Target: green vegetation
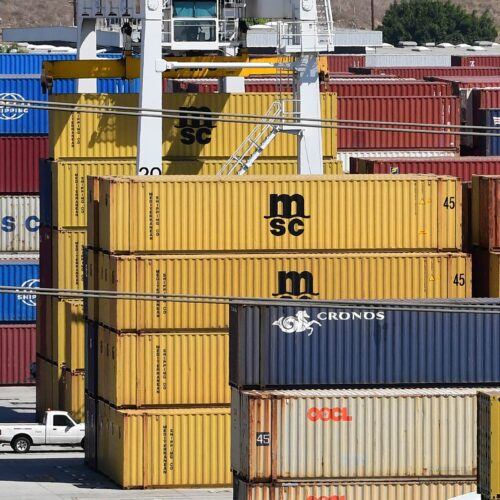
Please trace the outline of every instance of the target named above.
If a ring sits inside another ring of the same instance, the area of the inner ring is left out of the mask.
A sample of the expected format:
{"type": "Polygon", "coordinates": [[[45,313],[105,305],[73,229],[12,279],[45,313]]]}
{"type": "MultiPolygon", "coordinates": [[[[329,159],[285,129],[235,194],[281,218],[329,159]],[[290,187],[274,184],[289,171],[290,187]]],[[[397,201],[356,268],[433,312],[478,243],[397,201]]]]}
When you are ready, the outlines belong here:
{"type": "Polygon", "coordinates": [[[23,48],[21,48],[16,44],[14,44],[0,43],[0,53],[24,53],[28,52],[23,48]]]}
{"type": "Polygon", "coordinates": [[[488,11],[479,16],[475,11],[469,13],[463,8],[454,4],[449,0],[402,0],[398,3],[393,3],[386,12],[381,25],[378,29],[383,31],[385,42],[396,44],[400,41],[414,41],[420,44],[431,42],[441,43],[445,42],[454,44],[465,43],[472,44],[476,41],[481,40],[494,41],[498,34],[494,20],[488,11]]]}

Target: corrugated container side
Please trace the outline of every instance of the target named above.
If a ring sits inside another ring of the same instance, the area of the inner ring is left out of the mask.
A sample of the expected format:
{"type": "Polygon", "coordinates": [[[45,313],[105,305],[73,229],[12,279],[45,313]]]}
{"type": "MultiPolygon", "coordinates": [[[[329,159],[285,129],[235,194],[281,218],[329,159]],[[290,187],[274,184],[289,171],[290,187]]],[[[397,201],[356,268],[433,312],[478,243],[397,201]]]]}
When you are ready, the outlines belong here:
{"type": "Polygon", "coordinates": [[[472,182],[472,175],[500,175],[500,157],[491,158],[485,157],[466,157],[405,158],[351,158],[350,165],[350,173],[355,174],[428,174],[454,176],[465,182],[472,182]]]}
{"type": "Polygon", "coordinates": [[[438,67],[439,69],[451,66],[451,54],[421,53],[417,54],[405,53],[395,54],[369,53],[366,56],[366,67],[373,67],[438,67]]]}
{"type": "Polygon", "coordinates": [[[500,75],[500,67],[479,67],[475,68],[465,67],[456,67],[400,67],[354,68],[350,68],[350,72],[359,74],[382,75],[392,75],[401,78],[406,78],[423,79],[427,77],[440,76],[495,76],[500,75]]]}
{"type": "Polygon", "coordinates": [[[98,390],[97,386],[98,376],[97,367],[98,369],[98,324],[92,321],[86,321],[85,324],[85,374],[86,372],[85,381],[85,391],[91,396],[97,398],[98,390]]]}
{"type": "Polygon", "coordinates": [[[65,334],[66,338],[65,353],[65,360],[66,367],[72,371],[85,369],[85,323],[83,311],[83,300],[67,301],[65,304],[65,334]]]}
{"type": "Polygon", "coordinates": [[[85,464],[95,471],[97,468],[97,427],[98,423],[97,410],[97,400],[86,393],[85,396],[85,444],[84,448],[85,456],[85,464]]]}
{"type": "Polygon", "coordinates": [[[498,212],[498,200],[500,196],[500,177],[492,176],[474,176],[472,183],[472,207],[473,243],[482,248],[491,250],[500,248],[500,228],[497,222],[499,216],[498,212]]]}
{"type": "Polygon", "coordinates": [[[483,495],[482,498],[491,499],[495,499],[500,498],[500,476],[498,473],[500,466],[500,393],[498,392],[480,393],[478,399],[478,431],[477,435],[478,443],[478,492],[483,495]]]}
{"type": "MultiPolygon", "coordinates": [[[[408,132],[396,131],[377,131],[365,126],[365,131],[359,128],[353,129],[339,129],[338,136],[338,144],[339,150],[371,149],[387,150],[408,149],[443,149],[458,150],[460,145],[460,137],[452,132],[446,125],[460,125],[460,101],[454,97],[382,97],[375,99],[368,97],[338,97],[338,120],[347,120],[408,123],[443,125],[442,133],[438,134],[421,133],[417,131],[408,132]]],[[[408,129],[418,130],[418,126],[413,126],[408,129]]]]}
{"type": "Polygon", "coordinates": [[[488,156],[500,156],[500,136],[498,136],[498,123],[500,123],[500,109],[490,109],[484,110],[482,109],[477,112],[478,120],[478,125],[485,127],[492,127],[482,131],[483,133],[492,134],[487,136],[480,136],[475,140],[475,144],[478,154],[488,156]]]}
{"type": "Polygon", "coordinates": [[[110,252],[208,252],[286,250],[291,251],[310,250],[441,249],[459,249],[461,245],[461,195],[458,180],[451,178],[439,178],[383,176],[342,176],[336,177],[295,176],[291,177],[254,177],[245,179],[201,177],[194,181],[189,177],[160,177],[153,181],[142,178],[103,178],[99,183],[99,247],[110,252]],[[455,209],[445,205],[450,196],[456,199],[455,209]]]}
{"type": "Polygon", "coordinates": [[[230,360],[230,383],[237,387],[275,387],[357,386],[495,384],[500,384],[500,326],[498,314],[481,310],[474,313],[474,302],[465,313],[447,306],[452,312],[432,311],[402,302],[407,307],[399,309],[383,304],[376,310],[368,306],[355,309],[327,306],[320,308],[304,307],[238,307],[230,316],[230,360]],[[355,362],[362,359],[362,364],[355,362]]]}
{"type": "Polygon", "coordinates": [[[228,332],[195,332],[159,334],[125,334],[121,335],[103,328],[104,348],[99,350],[98,356],[104,356],[104,361],[98,360],[98,366],[104,365],[101,388],[105,392],[99,392],[99,397],[118,407],[172,406],[187,405],[215,405],[230,404],[230,393],[228,379],[228,332]]]}
{"type": "Polygon", "coordinates": [[[215,408],[207,409],[199,408],[167,410],[137,411],[130,410],[120,411],[108,406],[109,417],[103,419],[106,428],[98,438],[104,440],[108,456],[103,459],[99,456],[99,469],[124,488],[185,487],[226,487],[231,485],[232,481],[229,462],[230,446],[229,442],[231,421],[230,408],[215,408]]]}
{"type": "Polygon", "coordinates": [[[77,422],[84,422],[85,418],[85,400],[84,387],[85,383],[84,378],[84,372],[78,372],[76,373],[66,369],[63,369],[63,391],[64,403],[62,406],[72,417],[77,422]]]}
{"type": "MultiPolygon", "coordinates": [[[[472,92],[472,96],[475,109],[500,109],[500,88],[487,88],[485,89],[474,89],[472,92]]],[[[500,86],[500,76],[498,82],[495,86],[497,87],[500,86]]]]}
{"type": "Polygon", "coordinates": [[[5,136],[0,138],[0,193],[4,194],[21,193],[25,194],[32,193],[34,194],[39,192],[39,164],[41,160],[48,157],[48,138],[45,136],[31,136],[27,137],[5,136]]]}
{"type": "Polygon", "coordinates": [[[62,378],[62,370],[55,364],[37,355],[36,366],[36,416],[37,422],[41,423],[45,412],[50,409],[55,410],[63,409],[60,403],[60,397],[62,385],[61,376],[62,378]]]}
{"type": "Polygon", "coordinates": [[[44,61],[76,60],[76,54],[37,53],[6,53],[4,54],[0,54],[0,74],[5,75],[38,75],[42,73],[42,65],[44,61]]]}
{"type": "Polygon", "coordinates": [[[471,56],[457,55],[453,55],[451,59],[452,66],[475,67],[496,67],[500,66],[500,55],[479,55],[471,56]]]}
{"type": "Polygon", "coordinates": [[[235,478],[234,485],[234,500],[272,500],[282,498],[289,500],[398,500],[406,499],[417,500],[441,500],[476,491],[476,484],[474,480],[458,481],[412,481],[403,479],[398,482],[385,480],[383,484],[377,481],[371,482],[364,481],[325,483],[318,482],[310,483],[291,483],[270,485],[266,484],[249,484],[235,478]]]}
{"type": "Polygon", "coordinates": [[[6,324],[0,326],[0,385],[30,385],[34,384],[34,380],[31,374],[31,364],[36,362],[36,329],[35,325],[18,325],[6,324]]]}
{"type": "Polygon", "coordinates": [[[39,232],[40,262],[41,260],[40,273],[40,286],[43,288],[52,288],[53,279],[52,274],[52,229],[47,226],[41,226],[39,232]]]}
{"type": "Polygon", "coordinates": [[[329,73],[337,73],[348,72],[350,67],[364,67],[366,59],[365,55],[328,55],[327,58],[328,69],[329,73]]]}
{"type": "Polygon", "coordinates": [[[477,422],[476,413],[477,389],[373,390],[242,392],[232,389],[232,470],[249,481],[357,479],[444,477],[473,478],[477,471],[477,453],[476,444],[477,422]]]}
{"type": "MultiPolygon", "coordinates": [[[[3,259],[0,262],[0,286],[12,286],[36,288],[39,287],[39,266],[36,254],[2,254],[3,259]]],[[[32,295],[25,293],[2,293],[0,296],[0,322],[26,322],[33,323],[36,319],[36,295],[32,295]]]]}
{"type": "MultiPolygon", "coordinates": [[[[300,254],[201,255],[197,256],[133,257],[110,256],[99,252],[100,290],[123,292],[139,292],[165,294],[214,295],[219,296],[312,299],[321,300],[459,298],[469,297],[471,293],[471,258],[464,254],[424,253],[300,254]],[[199,276],[210,276],[210,280],[200,280],[199,276]],[[182,280],[174,279],[182,275],[182,280]]],[[[117,331],[148,331],[208,329],[227,329],[227,306],[222,304],[178,303],[165,303],[161,301],[140,301],[120,299],[99,299],[99,322],[117,331]]]]}
{"type": "Polygon", "coordinates": [[[67,336],[66,319],[66,300],[55,297],[50,297],[48,304],[51,310],[50,314],[51,320],[50,324],[51,328],[50,332],[52,340],[52,352],[49,359],[61,366],[65,365],[67,336]]]}
{"type": "MultiPolygon", "coordinates": [[[[51,111],[50,130],[50,156],[55,159],[70,158],[111,158],[122,157],[135,158],[137,154],[137,117],[114,116],[84,113],[56,112],[51,111]]],[[[210,119],[182,119],[163,119],[163,155],[167,160],[198,158],[229,158],[234,152],[236,146],[243,142],[255,127],[253,123],[240,123],[220,122],[210,119]],[[234,140],[228,141],[231,136],[234,140]]],[[[290,94],[167,94],[163,107],[180,111],[186,110],[224,113],[265,115],[273,103],[279,99],[290,99],[290,94]]],[[[131,94],[117,95],[108,94],[96,95],[63,95],[50,97],[52,102],[114,106],[138,106],[138,95],[131,94]]],[[[261,158],[297,158],[297,139],[289,134],[281,134],[265,150],[261,158]]],[[[332,158],[337,154],[337,135],[334,129],[323,129],[323,155],[332,158]]],[[[322,93],[322,119],[335,119],[337,115],[336,95],[322,93]]]]}
{"type": "Polygon", "coordinates": [[[0,252],[38,252],[39,246],[40,212],[38,196],[0,196],[0,211],[1,225],[0,248],[0,252]]]}
{"type": "MultiPolygon", "coordinates": [[[[136,160],[118,158],[107,161],[65,161],[51,162],[52,196],[52,226],[59,228],[82,228],[87,226],[87,207],[90,203],[87,193],[88,189],[87,180],[89,176],[131,176],[136,174],[136,160]]],[[[184,160],[163,162],[163,175],[215,175],[220,170],[227,160],[222,158],[218,160],[184,160]]],[[[292,175],[297,174],[297,160],[262,160],[255,163],[249,172],[252,175],[292,175]]],[[[324,163],[325,174],[338,175],[342,174],[342,165],[336,160],[326,159],[324,163]]],[[[97,242],[93,244],[93,238],[88,240],[90,245],[97,247],[97,242]]]]}
{"type": "Polygon", "coordinates": [[[52,340],[51,317],[50,296],[37,296],[36,313],[36,352],[46,359],[52,358],[52,348],[53,350],[52,340]]]}
{"type": "Polygon", "coordinates": [[[40,173],[39,178],[40,216],[41,224],[50,227],[52,226],[52,181],[51,162],[48,160],[40,160],[39,171],[40,173]]]}
{"type": "Polygon", "coordinates": [[[83,259],[83,249],[86,244],[87,230],[53,230],[52,235],[52,239],[53,245],[52,249],[53,253],[53,287],[60,289],[82,290],[84,278],[83,259]]]}
{"type": "Polygon", "coordinates": [[[476,264],[476,272],[483,268],[486,273],[486,278],[478,275],[478,280],[487,283],[486,294],[487,297],[500,297],[500,253],[497,252],[479,251],[476,258],[481,257],[484,259],[479,269],[476,264]]]}

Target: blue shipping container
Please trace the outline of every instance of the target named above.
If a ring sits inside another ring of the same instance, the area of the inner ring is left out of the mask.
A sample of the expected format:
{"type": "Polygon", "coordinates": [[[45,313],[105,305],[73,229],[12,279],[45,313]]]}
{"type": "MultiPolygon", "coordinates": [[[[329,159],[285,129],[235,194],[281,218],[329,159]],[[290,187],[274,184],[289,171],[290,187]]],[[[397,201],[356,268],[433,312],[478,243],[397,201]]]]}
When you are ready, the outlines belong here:
{"type": "MultiPolygon", "coordinates": [[[[76,54],[48,53],[27,53],[23,54],[15,53],[7,53],[5,54],[0,54],[0,74],[3,75],[9,74],[14,75],[37,75],[41,74],[43,61],[76,60],[76,54]]],[[[116,59],[121,57],[121,53],[104,53],[98,54],[98,58],[116,59]]]]}
{"type": "Polygon", "coordinates": [[[230,384],[236,387],[245,388],[290,387],[404,386],[490,384],[500,385],[500,300],[462,301],[437,302],[431,307],[414,302],[380,302],[353,306],[325,304],[313,307],[306,304],[281,306],[261,305],[256,306],[232,305],[230,309],[230,384]]]}
{"type": "MultiPolygon", "coordinates": [[[[37,260],[29,254],[29,259],[23,260],[19,259],[5,260],[0,260],[0,286],[39,288],[39,264],[37,260]]],[[[25,293],[0,293],[0,322],[34,322],[36,319],[36,295],[25,293]]]]}
{"type": "MultiPolygon", "coordinates": [[[[493,109],[489,110],[479,110],[480,125],[484,126],[493,127],[489,130],[484,130],[480,131],[493,134],[500,134],[500,109],[493,109]]],[[[482,136],[478,137],[477,142],[479,145],[479,149],[478,154],[486,156],[500,156],[500,135],[496,136],[492,135],[493,136],[482,136]]]]}

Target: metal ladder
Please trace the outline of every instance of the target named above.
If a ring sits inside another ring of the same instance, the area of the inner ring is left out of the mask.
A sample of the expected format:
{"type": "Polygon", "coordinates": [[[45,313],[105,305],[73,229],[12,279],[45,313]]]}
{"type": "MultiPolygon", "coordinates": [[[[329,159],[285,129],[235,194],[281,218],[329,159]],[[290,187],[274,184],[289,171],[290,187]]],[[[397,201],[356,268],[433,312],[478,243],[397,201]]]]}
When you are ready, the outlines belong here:
{"type": "Polygon", "coordinates": [[[232,175],[230,174],[243,175],[246,173],[283,128],[283,124],[280,124],[278,119],[283,117],[286,111],[286,106],[289,101],[283,100],[276,100],[264,115],[270,119],[263,119],[263,123],[256,126],[235,152],[221,168],[216,175],[232,175]]]}
{"type": "Polygon", "coordinates": [[[318,31],[319,43],[323,45],[324,44],[328,46],[334,46],[333,25],[333,17],[331,5],[331,0],[316,0],[317,13],[318,21],[318,31]]]}

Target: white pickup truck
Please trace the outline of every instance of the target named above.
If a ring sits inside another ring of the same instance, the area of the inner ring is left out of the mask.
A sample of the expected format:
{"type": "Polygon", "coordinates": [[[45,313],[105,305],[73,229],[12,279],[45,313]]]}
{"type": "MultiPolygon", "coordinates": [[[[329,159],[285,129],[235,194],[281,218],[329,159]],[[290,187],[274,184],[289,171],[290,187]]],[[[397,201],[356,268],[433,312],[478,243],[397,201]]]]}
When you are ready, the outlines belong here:
{"type": "Polygon", "coordinates": [[[52,445],[67,446],[79,446],[84,447],[85,425],[76,423],[67,412],[57,411],[46,411],[42,424],[0,424],[0,445],[5,444],[10,444],[15,453],[26,453],[30,450],[31,446],[52,445]]]}

